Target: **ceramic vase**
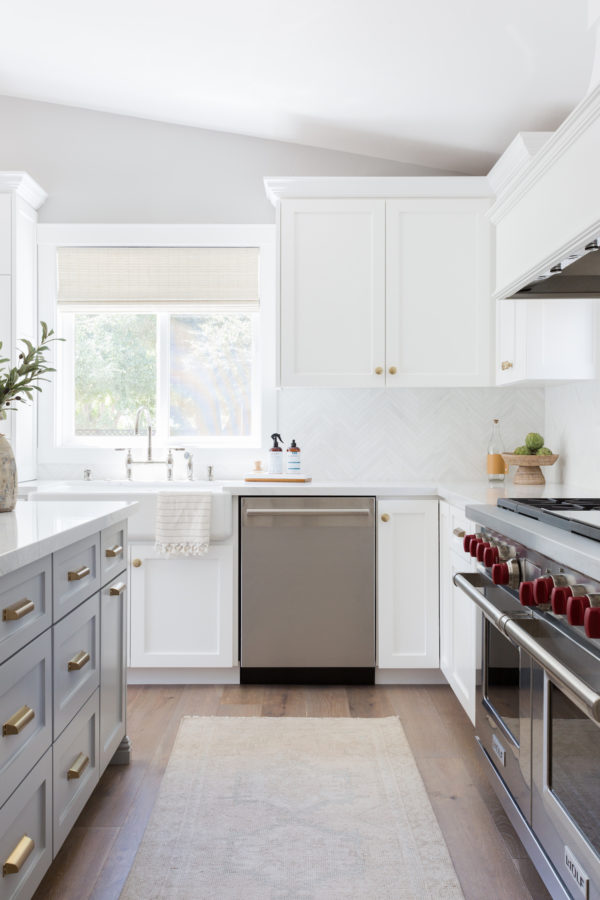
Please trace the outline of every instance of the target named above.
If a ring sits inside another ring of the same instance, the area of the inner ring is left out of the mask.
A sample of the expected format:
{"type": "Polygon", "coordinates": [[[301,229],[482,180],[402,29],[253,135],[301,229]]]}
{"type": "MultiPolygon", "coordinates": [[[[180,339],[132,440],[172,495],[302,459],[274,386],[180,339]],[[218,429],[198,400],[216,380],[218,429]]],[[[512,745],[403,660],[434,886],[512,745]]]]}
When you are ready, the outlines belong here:
{"type": "Polygon", "coordinates": [[[0,513],[13,511],[16,505],[17,493],[17,473],[15,457],[10,444],[4,435],[0,435],[0,513]]]}

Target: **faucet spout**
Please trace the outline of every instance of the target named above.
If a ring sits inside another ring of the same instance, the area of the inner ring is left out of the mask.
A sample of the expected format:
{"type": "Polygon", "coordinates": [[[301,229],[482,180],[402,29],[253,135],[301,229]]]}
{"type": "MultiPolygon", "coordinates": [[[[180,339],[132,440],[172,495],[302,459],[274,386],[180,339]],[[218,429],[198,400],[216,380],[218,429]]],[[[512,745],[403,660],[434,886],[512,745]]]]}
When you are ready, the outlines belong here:
{"type": "Polygon", "coordinates": [[[148,442],[147,455],[147,460],[152,462],[152,428],[150,412],[146,406],[142,406],[136,411],[135,430],[135,435],[140,435],[140,420],[144,414],[146,418],[148,442]]]}

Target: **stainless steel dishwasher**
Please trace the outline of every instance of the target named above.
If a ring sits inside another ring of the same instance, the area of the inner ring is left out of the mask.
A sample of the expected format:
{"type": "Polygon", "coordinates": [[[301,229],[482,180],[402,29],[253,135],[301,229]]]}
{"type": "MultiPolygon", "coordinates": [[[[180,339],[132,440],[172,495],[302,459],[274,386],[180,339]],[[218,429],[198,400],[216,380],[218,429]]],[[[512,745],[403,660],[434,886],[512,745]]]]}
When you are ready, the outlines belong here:
{"type": "Polygon", "coordinates": [[[375,499],[368,497],[262,497],[242,497],[240,510],[241,544],[240,595],[241,617],[241,683],[280,683],[369,684],[374,682],[375,652],[375,499]]]}

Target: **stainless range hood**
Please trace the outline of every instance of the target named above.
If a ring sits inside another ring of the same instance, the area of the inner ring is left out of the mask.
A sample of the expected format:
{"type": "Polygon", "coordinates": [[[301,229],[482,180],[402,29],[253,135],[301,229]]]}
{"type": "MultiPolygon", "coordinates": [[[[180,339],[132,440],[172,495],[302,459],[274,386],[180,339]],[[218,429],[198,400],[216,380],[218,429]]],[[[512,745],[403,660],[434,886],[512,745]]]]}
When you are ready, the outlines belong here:
{"type": "Polygon", "coordinates": [[[600,298],[600,239],[588,243],[580,250],[561,261],[539,276],[532,282],[511,295],[509,299],[591,299],[600,298]]]}

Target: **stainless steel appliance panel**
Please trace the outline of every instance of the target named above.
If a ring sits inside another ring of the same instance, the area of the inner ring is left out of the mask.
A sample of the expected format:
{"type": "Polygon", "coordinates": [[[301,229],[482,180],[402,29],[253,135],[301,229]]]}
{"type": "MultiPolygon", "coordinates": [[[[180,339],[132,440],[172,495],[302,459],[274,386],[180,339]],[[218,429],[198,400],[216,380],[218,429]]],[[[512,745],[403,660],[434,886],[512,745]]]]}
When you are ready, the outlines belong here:
{"type": "Polygon", "coordinates": [[[249,497],[241,499],[241,668],[373,667],[375,663],[375,499],[361,497],[249,497]]]}

